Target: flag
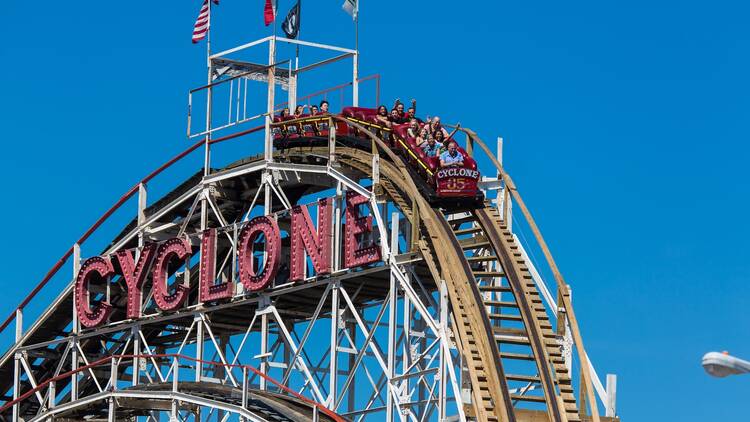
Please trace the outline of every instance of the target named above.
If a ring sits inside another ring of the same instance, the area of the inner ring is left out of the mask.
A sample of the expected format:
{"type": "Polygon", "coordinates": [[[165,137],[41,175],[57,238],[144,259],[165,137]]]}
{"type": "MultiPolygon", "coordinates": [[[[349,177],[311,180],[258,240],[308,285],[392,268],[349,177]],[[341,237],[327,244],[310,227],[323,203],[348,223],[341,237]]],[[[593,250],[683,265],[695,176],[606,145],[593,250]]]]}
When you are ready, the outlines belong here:
{"type": "Polygon", "coordinates": [[[294,39],[297,37],[299,30],[300,26],[300,22],[301,0],[297,0],[299,1],[291,8],[286,17],[282,25],[282,29],[289,39],[294,39]]]}
{"type": "Polygon", "coordinates": [[[357,19],[358,11],[358,0],[344,0],[342,7],[344,11],[351,15],[353,19],[357,19]]]}
{"type": "MultiPolygon", "coordinates": [[[[196,43],[200,41],[205,38],[209,29],[210,21],[209,15],[210,13],[208,0],[204,0],[197,19],[195,23],[192,38],[192,42],[196,43]]],[[[213,0],[214,3],[218,5],[220,0],[213,0]]]]}
{"type": "Polygon", "coordinates": [[[264,13],[264,21],[266,26],[270,25],[275,19],[275,8],[273,3],[272,0],[266,0],[265,4],[264,13]]]}

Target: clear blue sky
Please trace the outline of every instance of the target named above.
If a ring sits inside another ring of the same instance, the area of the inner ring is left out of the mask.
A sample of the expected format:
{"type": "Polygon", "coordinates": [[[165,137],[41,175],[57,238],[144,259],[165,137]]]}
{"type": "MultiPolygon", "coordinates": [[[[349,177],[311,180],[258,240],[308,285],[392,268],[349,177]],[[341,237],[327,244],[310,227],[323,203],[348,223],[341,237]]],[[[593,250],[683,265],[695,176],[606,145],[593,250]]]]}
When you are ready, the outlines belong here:
{"type": "MultiPolygon", "coordinates": [[[[746,24],[750,8],[743,2],[646,1],[612,2],[415,2],[363,0],[360,39],[362,74],[381,73],[385,99],[418,97],[421,109],[476,129],[485,140],[506,137],[505,163],[536,217],[574,293],[574,301],[588,350],[600,373],[619,374],[619,412],[626,422],[727,420],[745,415],[749,377],[710,379],[699,366],[704,351],[725,349],[750,359],[748,211],[750,186],[746,181],[750,114],[750,30],[746,24]]],[[[4,317],[80,234],[131,185],[185,146],[186,91],[205,82],[204,47],[189,43],[199,0],[154,2],[8,2],[3,6],[0,54],[0,119],[4,151],[0,158],[5,175],[2,216],[5,223],[2,247],[4,301],[0,306],[4,317]]],[[[223,0],[214,17],[217,49],[269,34],[261,22],[263,0],[223,0]]],[[[352,44],[351,20],[340,9],[341,0],[307,0],[303,6],[302,37],[314,41],[352,44]]],[[[172,175],[174,183],[198,167],[194,159],[172,175]]],[[[323,75],[324,86],[343,82],[323,75]]],[[[292,2],[280,0],[284,12],[292,2]]]]}

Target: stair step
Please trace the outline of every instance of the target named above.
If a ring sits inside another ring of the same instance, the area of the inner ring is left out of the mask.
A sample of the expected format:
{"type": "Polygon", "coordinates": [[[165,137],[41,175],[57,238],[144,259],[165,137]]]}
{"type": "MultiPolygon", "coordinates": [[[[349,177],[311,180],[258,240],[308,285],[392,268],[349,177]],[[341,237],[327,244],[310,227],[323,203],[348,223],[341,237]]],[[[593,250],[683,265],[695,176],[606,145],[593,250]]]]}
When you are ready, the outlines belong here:
{"type": "Polygon", "coordinates": [[[576,412],[574,413],[578,413],[578,409],[576,405],[572,403],[567,402],[563,402],[564,406],[566,413],[566,414],[576,412]]]}
{"type": "Polygon", "coordinates": [[[454,230],[454,234],[457,236],[466,234],[470,234],[480,232],[483,230],[480,226],[474,226],[469,228],[461,229],[454,230]]]}
{"type": "Polygon", "coordinates": [[[493,332],[495,335],[516,336],[526,336],[527,334],[525,330],[521,329],[514,328],[498,327],[493,327],[493,332]]]}
{"type": "Polygon", "coordinates": [[[490,246],[490,242],[485,240],[483,241],[474,242],[470,243],[466,243],[462,244],[462,249],[465,250],[484,248],[490,246]]]}
{"type": "Polygon", "coordinates": [[[491,300],[487,300],[483,302],[486,306],[490,306],[506,308],[518,308],[518,304],[516,302],[502,301],[491,300]]]}
{"type": "Polygon", "coordinates": [[[507,286],[488,286],[484,285],[486,286],[478,286],[479,290],[483,292],[512,292],[511,288],[507,286]]]}
{"type": "Polygon", "coordinates": [[[572,385],[568,384],[558,384],[559,386],[560,392],[564,394],[571,394],[571,396],[574,392],[572,385]]]}
{"type": "Polygon", "coordinates": [[[468,262],[485,262],[496,261],[497,257],[493,255],[489,255],[487,256],[475,256],[467,257],[468,262]]]}
{"type": "Polygon", "coordinates": [[[520,315],[507,314],[497,313],[491,313],[487,316],[492,320],[511,321],[516,321],[523,322],[523,317],[520,315]]]}
{"type": "Polygon", "coordinates": [[[495,334],[494,337],[496,342],[502,344],[526,345],[530,345],[528,337],[521,335],[509,335],[495,334]]]}
{"type": "Polygon", "coordinates": [[[544,403],[546,402],[544,397],[542,396],[537,396],[523,395],[513,394],[510,396],[512,400],[517,401],[524,401],[529,402],[544,403]]]}
{"type": "Polygon", "coordinates": [[[459,224],[476,221],[476,219],[472,214],[468,214],[467,216],[460,217],[453,219],[447,219],[450,217],[446,217],[448,223],[452,225],[459,224]]]}
{"type": "Polygon", "coordinates": [[[531,361],[535,360],[533,355],[516,353],[504,352],[500,352],[500,357],[502,358],[518,360],[526,360],[531,361]]]}
{"type": "Polygon", "coordinates": [[[502,272],[496,271],[474,271],[473,273],[476,278],[483,277],[503,277],[506,275],[502,272]]]}
{"type": "Polygon", "coordinates": [[[538,376],[534,376],[515,374],[506,374],[505,378],[508,380],[515,381],[520,381],[534,383],[539,383],[540,381],[539,377],[538,376]]]}

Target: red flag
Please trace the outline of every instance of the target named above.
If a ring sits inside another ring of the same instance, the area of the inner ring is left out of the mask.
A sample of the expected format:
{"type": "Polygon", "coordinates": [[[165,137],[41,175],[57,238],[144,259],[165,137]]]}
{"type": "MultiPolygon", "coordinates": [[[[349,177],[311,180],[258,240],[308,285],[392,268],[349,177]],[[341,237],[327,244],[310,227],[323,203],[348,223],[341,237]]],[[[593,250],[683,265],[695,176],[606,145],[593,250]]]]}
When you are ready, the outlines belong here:
{"type": "Polygon", "coordinates": [[[265,4],[264,13],[264,21],[266,26],[270,25],[274,20],[275,18],[275,11],[272,2],[272,0],[266,0],[265,4]]]}

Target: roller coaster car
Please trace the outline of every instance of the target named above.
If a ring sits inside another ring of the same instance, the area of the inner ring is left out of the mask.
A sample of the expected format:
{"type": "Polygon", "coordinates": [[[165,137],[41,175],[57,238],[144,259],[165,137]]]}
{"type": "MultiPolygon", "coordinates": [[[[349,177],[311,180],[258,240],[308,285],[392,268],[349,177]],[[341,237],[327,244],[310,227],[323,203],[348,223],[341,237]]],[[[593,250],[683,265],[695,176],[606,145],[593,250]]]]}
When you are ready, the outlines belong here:
{"type": "MultiPolygon", "coordinates": [[[[342,116],[371,130],[382,139],[396,152],[403,156],[410,165],[409,170],[425,196],[432,205],[450,208],[474,207],[482,203],[484,198],[477,185],[480,177],[476,162],[460,145],[457,150],[464,156],[463,166],[457,167],[440,168],[440,159],[436,157],[427,157],[414,138],[408,135],[408,124],[397,125],[390,128],[386,127],[375,117],[377,110],[373,108],[353,107],[345,107],[342,111],[342,116]]],[[[283,122],[296,120],[294,117],[281,118],[276,116],[273,122],[282,124],[273,127],[274,147],[281,149],[299,146],[323,146],[327,144],[328,129],[328,119],[322,118],[287,124],[283,122]]],[[[336,127],[337,141],[352,147],[370,150],[370,144],[358,130],[342,122],[337,122],[336,127]]],[[[304,115],[300,118],[317,116],[304,115]]]]}
{"type": "Polygon", "coordinates": [[[426,184],[424,191],[431,204],[453,208],[481,204],[484,196],[477,186],[480,176],[476,162],[460,145],[457,150],[464,156],[463,166],[459,167],[440,168],[440,157],[427,157],[414,138],[408,135],[408,124],[397,125],[390,128],[384,127],[375,117],[377,110],[371,108],[347,107],[342,110],[342,115],[363,124],[380,133],[382,139],[387,140],[392,148],[406,158],[416,172],[426,184]]]}

